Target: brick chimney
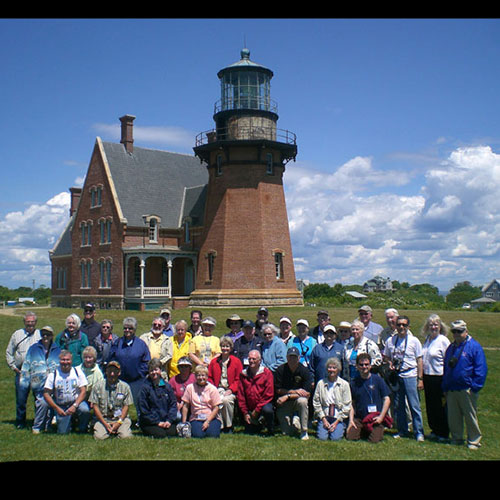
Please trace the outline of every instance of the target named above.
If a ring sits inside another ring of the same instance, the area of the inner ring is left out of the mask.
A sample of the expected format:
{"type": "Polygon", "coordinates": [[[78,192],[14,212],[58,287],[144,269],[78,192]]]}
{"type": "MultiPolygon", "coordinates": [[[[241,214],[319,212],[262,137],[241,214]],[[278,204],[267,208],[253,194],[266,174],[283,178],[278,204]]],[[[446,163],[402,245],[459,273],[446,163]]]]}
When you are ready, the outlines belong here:
{"type": "Polygon", "coordinates": [[[136,117],[132,115],[125,115],[119,118],[121,122],[121,143],[124,144],[125,148],[128,153],[133,153],[133,122],[136,117]]]}
{"type": "Polygon", "coordinates": [[[69,190],[71,194],[70,207],[70,218],[73,214],[77,210],[80,199],[82,192],[82,188],[76,187],[70,187],[69,190]]]}

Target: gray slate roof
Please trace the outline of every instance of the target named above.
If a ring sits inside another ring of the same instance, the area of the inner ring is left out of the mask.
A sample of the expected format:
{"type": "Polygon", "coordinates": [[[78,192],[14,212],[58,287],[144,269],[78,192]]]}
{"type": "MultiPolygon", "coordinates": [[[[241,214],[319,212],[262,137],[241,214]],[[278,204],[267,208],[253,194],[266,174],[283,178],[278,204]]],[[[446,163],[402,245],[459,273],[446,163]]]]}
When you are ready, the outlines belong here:
{"type": "Polygon", "coordinates": [[[144,226],[142,215],[158,215],[161,219],[161,227],[178,228],[182,223],[182,217],[194,211],[194,215],[200,218],[199,225],[203,222],[204,203],[195,197],[204,194],[204,187],[208,181],[208,175],[206,165],[201,163],[198,157],[188,155],[142,148],[134,146],[133,154],[128,154],[122,144],[103,142],[104,149],[121,208],[129,226],[144,226]]]}
{"type": "MultiPolygon", "coordinates": [[[[144,226],[143,215],[156,215],[161,217],[161,228],[180,228],[184,217],[190,216],[192,225],[203,225],[208,174],[206,164],[200,162],[199,158],[189,155],[142,148],[134,146],[133,154],[128,154],[121,143],[102,142],[121,208],[129,226],[144,226]]],[[[71,254],[71,230],[73,223],[73,215],[52,251],[54,256],[71,254]]]]}

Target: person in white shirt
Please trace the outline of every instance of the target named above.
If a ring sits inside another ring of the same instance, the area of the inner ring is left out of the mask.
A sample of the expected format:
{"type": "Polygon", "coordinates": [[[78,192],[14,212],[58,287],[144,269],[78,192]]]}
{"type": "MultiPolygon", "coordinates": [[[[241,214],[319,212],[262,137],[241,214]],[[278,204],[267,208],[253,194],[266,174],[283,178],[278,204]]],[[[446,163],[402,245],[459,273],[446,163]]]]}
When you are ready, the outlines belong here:
{"type": "Polygon", "coordinates": [[[78,416],[79,426],[79,432],[83,433],[87,432],[91,414],[88,405],[80,405],[84,402],[86,395],[86,387],[88,383],[87,379],[82,370],[72,366],[72,355],[70,351],[66,350],[62,350],[59,356],[59,367],[47,377],[44,387],[44,397],[47,403],[55,412],[57,424],[57,432],[60,434],[66,434],[71,431],[72,419],[73,416],[78,416]]]}
{"type": "Polygon", "coordinates": [[[442,441],[447,439],[449,435],[449,431],[444,394],[442,390],[442,383],[445,353],[451,341],[448,339],[449,329],[437,314],[431,314],[427,319],[422,329],[421,333],[425,340],[422,348],[423,354],[423,375],[424,391],[428,424],[431,430],[431,437],[442,441]]]}
{"type": "Polygon", "coordinates": [[[20,377],[22,366],[29,348],[41,339],[41,335],[40,330],[36,328],[37,318],[35,312],[27,312],[24,317],[24,328],[18,329],[11,336],[6,351],[6,362],[10,369],[14,372],[15,376],[16,412],[16,427],[19,429],[26,427],[26,408],[31,386],[20,384],[20,377]]]}
{"type": "Polygon", "coordinates": [[[410,322],[408,316],[399,316],[396,323],[397,333],[388,339],[383,354],[385,360],[389,363],[389,367],[394,373],[397,378],[397,387],[394,394],[394,404],[396,416],[396,423],[398,431],[397,437],[408,434],[408,422],[406,412],[405,398],[407,399],[412,418],[413,430],[416,440],[420,442],[424,440],[423,421],[418,390],[423,389],[423,372],[422,349],[421,343],[416,336],[407,334],[410,322]]]}

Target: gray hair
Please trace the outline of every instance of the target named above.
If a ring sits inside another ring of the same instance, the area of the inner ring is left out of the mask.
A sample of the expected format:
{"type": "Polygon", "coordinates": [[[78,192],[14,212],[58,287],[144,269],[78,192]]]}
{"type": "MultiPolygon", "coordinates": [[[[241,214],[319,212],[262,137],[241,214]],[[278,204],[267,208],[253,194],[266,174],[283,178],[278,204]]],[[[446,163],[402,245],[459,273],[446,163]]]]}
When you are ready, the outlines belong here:
{"type": "Polygon", "coordinates": [[[160,316],[158,316],[153,319],[152,323],[157,322],[161,322],[164,328],[165,324],[165,320],[160,316]]]}
{"type": "Polygon", "coordinates": [[[280,331],[279,329],[275,324],[271,323],[264,323],[261,328],[261,332],[262,332],[267,329],[270,329],[275,337],[277,335],[281,332],[280,331]]]}
{"type": "Polygon", "coordinates": [[[37,319],[37,314],[36,316],[35,312],[31,311],[27,311],[24,315],[24,319],[26,319],[28,317],[34,317],[36,321],[37,319]]]}
{"type": "Polygon", "coordinates": [[[394,308],[387,308],[384,312],[385,315],[390,312],[391,312],[397,315],[398,316],[399,316],[399,312],[394,308]]]}
{"type": "Polygon", "coordinates": [[[336,367],[337,369],[341,370],[342,366],[340,360],[336,357],[332,357],[326,360],[325,367],[326,368],[330,365],[332,365],[336,367]]]}
{"type": "Polygon", "coordinates": [[[137,321],[135,317],[126,317],[123,321],[123,326],[132,326],[132,327],[134,330],[134,332],[137,328],[137,321]]]}
{"type": "Polygon", "coordinates": [[[65,324],[66,326],[68,325],[68,321],[70,318],[74,320],[77,328],[79,329],[81,325],[81,320],[79,316],[77,314],[73,313],[66,318],[65,324]]]}
{"type": "Polygon", "coordinates": [[[97,356],[97,352],[95,348],[94,347],[89,345],[90,346],[85,347],[83,351],[82,352],[82,357],[83,357],[89,354],[96,360],[97,356]]]}
{"type": "Polygon", "coordinates": [[[253,349],[249,351],[248,355],[252,354],[250,353],[255,353],[259,360],[263,359],[262,358],[261,352],[257,349],[253,349]]]}

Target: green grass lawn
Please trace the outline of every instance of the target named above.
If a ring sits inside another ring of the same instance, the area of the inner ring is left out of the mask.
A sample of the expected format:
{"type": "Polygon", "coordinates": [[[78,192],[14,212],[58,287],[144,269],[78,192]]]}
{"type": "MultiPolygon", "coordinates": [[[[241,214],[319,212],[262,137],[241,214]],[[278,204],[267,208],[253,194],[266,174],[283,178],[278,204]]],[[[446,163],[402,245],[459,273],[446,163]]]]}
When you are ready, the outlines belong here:
{"type": "MultiPolygon", "coordinates": [[[[496,385],[500,380],[500,331],[497,325],[500,315],[493,313],[480,313],[473,311],[448,311],[400,310],[400,314],[406,314],[411,318],[411,331],[418,335],[422,325],[430,312],[438,312],[446,323],[461,318],[468,323],[470,332],[485,348],[489,371],[485,388],[481,391],[479,401],[479,420],[483,435],[482,448],[472,451],[463,446],[437,443],[430,440],[418,444],[414,439],[392,439],[392,430],[387,432],[384,441],[375,445],[364,442],[320,442],[315,436],[315,430],[311,429],[309,441],[303,442],[296,438],[278,435],[273,438],[243,435],[241,426],[237,426],[233,435],[222,435],[220,439],[204,440],[174,438],[167,440],[155,440],[143,436],[136,429],[132,440],[111,439],[97,443],[90,434],[61,436],[53,434],[32,435],[30,429],[17,430],[14,425],[15,413],[14,377],[4,361],[0,367],[0,461],[5,462],[32,460],[40,461],[53,460],[204,460],[306,460],[310,461],[335,460],[416,460],[420,461],[455,460],[498,460],[500,456],[500,411],[499,392],[496,385]]],[[[137,334],[148,331],[156,311],[98,311],[98,320],[111,319],[115,324],[115,333],[121,336],[121,322],[125,316],[135,316],[139,323],[137,334]]],[[[44,308],[37,309],[38,327],[52,325],[56,334],[63,329],[65,319],[72,311],[68,309],[44,308]]],[[[13,330],[22,326],[23,310],[17,309],[11,314],[0,314],[0,346],[4,353],[13,330]]],[[[294,324],[298,318],[305,318],[314,326],[318,308],[271,308],[269,319],[277,324],[282,315],[288,315],[294,324]]],[[[217,319],[216,335],[226,334],[225,319],[235,311],[245,318],[254,320],[257,308],[247,309],[203,309],[204,316],[211,315],[217,319]]],[[[342,320],[353,320],[357,314],[355,308],[329,310],[335,326],[342,320]]],[[[189,309],[173,310],[174,321],[184,319],[189,322],[189,309]]],[[[383,310],[374,310],[374,320],[385,325],[383,310]]],[[[32,396],[28,401],[28,425],[33,417],[32,396]]],[[[422,393],[422,404],[425,432],[429,432],[425,415],[425,405],[422,393]]],[[[132,408],[133,418],[136,411],[132,408]]]]}

